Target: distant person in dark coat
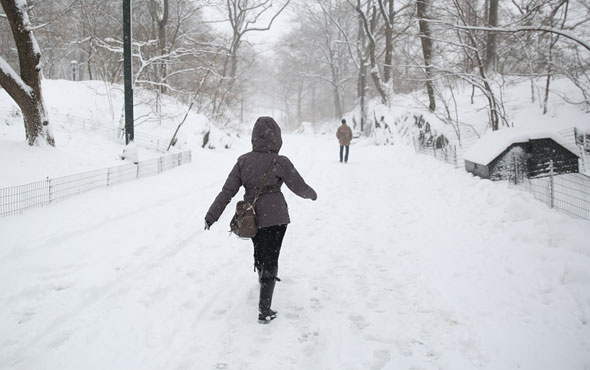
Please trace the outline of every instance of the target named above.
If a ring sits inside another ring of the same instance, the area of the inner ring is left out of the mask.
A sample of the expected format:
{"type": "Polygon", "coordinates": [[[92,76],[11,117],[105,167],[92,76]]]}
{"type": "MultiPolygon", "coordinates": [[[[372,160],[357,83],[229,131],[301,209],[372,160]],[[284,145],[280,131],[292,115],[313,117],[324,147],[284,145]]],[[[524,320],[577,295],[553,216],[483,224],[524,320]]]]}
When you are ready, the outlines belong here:
{"type": "Polygon", "coordinates": [[[338,139],[340,146],[340,162],[343,162],[343,149],[345,149],[344,162],[347,163],[349,154],[349,149],[350,143],[352,139],[352,131],[350,127],[346,124],[346,120],[342,118],[341,125],[337,131],[336,136],[338,139]]]}
{"type": "Polygon", "coordinates": [[[259,314],[258,319],[260,323],[267,323],[276,317],[276,312],[271,309],[272,298],[278,271],[278,260],[283,238],[290,220],[286,201],[281,191],[281,186],[285,183],[290,190],[300,197],[313,200],[317,200],[317,194],[304,180],[287,157],[278,154],[282,144],[281,129],[272,117],[258,117],[252,132],[252,151],[240,156],[230,173],[222,189],[207,212],[205,219],[205,229],[209,229],[212,224],[217,221],[231,200],[243,185],[245,189],[244,200],[252,201],[263,182],[264,177],[272,164],[272,170],[255,205],[255,210],[258,222],[258,232],[252,239],[254,247],[254,266],[258,273],[260,285],[259,314]]]}

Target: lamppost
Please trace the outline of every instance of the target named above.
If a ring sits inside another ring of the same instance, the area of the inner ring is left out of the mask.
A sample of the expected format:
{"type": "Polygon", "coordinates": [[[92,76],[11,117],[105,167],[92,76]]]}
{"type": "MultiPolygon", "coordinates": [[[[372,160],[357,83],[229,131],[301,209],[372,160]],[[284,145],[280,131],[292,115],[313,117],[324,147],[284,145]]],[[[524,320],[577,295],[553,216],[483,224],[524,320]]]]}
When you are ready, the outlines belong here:
{"type": "Polygon", "coordinates": [[[132,78],[133,74],[132,67],[131,42],[132,37],[131,18],[131,0],[123,0],[123,28],[124,64],[124,84],[125,106],[125,143],[128,144],[134,140],[134,129],[133,106],[133,93],[132,78]]]}
{"type": "Polygon", "coordinates": [[[72,80],[75,81],[77,80],[76,75],[76,71],[78,63],[78,61],[74,60],[73,60],[69,63],[71,63],[72,76],[72,80]]]}

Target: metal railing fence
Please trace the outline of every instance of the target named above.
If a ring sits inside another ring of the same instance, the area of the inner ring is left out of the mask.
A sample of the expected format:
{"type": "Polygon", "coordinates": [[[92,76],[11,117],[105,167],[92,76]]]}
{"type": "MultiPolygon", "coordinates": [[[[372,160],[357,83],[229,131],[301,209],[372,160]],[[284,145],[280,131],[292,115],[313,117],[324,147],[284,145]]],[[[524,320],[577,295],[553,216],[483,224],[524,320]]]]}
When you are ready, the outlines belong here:
{"type": "Polygon", "coordinates": [[[413,142],[416,152],[432,156],[437,159],[444,162],[452,165],[456,168],[464,167],[464,161],[460,152],[458,152],[456,145],[448,145],[442,148],[437,148],[435,143],[421,143],[418,138],[414,138],[413,142]]]}
{"type": "Polygon", "coordinates": [[[191,151],[186,151],[149,160],[141,161],[137,164],[128,164],[91,171],[73,175],[39,181],[23,185],[0,189],[0,217],[8,216],[21,213],[26,210],[37,207],[45,206],[57,201],[65,199],[88,191],[96,188],[105,187],[141,178],[158,174],[162,172],[191,162],[191,151]]]}
{"type": "Polygon", "coordinates": [[[538,200],[546,204],[551,208],[575,218],[590,220],[590,176],[580,173],[554,174],[552,170],[548,176],[532,178],[519,178],[518,174],[513,174],[509,183],[512,186],[524,188],[530,192],[538,200]]]}

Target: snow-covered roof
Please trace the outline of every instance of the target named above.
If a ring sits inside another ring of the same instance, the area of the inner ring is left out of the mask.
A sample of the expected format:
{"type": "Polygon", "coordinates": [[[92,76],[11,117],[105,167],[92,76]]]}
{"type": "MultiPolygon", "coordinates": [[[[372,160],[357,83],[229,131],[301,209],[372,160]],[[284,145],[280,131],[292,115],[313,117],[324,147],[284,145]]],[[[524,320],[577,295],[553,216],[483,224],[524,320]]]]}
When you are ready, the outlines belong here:
{"type": "Polygon", "coordinates": [[[474,143],[470,149],[464,153],[464,159],[478,164],[487,165],[511,145],[517,143],[524,143],[530,140],[550,138],[570,151],[566,142],[558,133],[545,130],[528,130],[512,128],[508,128],[489,133],[484,136],[474,143]]]}

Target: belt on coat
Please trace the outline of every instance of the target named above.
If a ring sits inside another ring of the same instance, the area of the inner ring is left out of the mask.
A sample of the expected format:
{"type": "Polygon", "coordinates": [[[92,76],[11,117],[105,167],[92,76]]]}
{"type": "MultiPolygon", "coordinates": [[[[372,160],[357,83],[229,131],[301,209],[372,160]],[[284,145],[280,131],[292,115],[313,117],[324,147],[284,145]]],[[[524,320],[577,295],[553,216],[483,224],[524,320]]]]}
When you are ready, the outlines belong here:
{"type": "MultiPolygon", "coordinates": [[[[260,195],[275,193],[277,193],[281,192],[281,185],[283,184],[276,184],[278,185],[265,186],[262,191],[260,195]]],[[[253,198],[256,195],[257,189],[246,189],[245,194],[246,198],[247,197],[253,198]]]]}

